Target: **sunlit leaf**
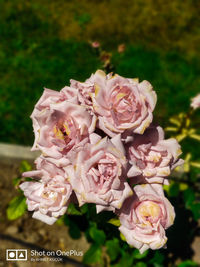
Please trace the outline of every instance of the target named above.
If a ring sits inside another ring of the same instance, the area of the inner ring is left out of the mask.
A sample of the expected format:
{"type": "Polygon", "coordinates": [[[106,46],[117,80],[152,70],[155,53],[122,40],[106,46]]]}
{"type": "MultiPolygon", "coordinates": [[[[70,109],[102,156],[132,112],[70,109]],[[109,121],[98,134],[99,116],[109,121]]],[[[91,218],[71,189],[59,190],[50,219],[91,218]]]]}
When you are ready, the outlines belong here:
{"type": "Polygon", "coordinates": [[[120,232],[120,237],[122,241],[126,241],[126,239],[124,235],[120,232]]]}
{"type": "Polygon", "coordinates": [[[200,168],[200,162],[191,162],[191,164],[190,162],[191,166],[198,168],[200,168]]]}
{"type": "Polygon", "coordinates": [[[11,200],[8,207],[6,213],[7,211],[7,216],[9,220],[14,220],[22,216],[25,212],[27,208],[26,201],[26,197],[25,199],[24,195],[20,195],[11,200]]]}
{"type": "Polygon", "coordinates": [[[191,134],[190,137],[196,140],[200,141],[200,135],[196,134],[191,134]]]}
{"type": "Polygon", "coordinates": [[[19,169],[21,173],[32,170],[32,167],[29,162],[28,162],[24,160],[23,160],[20,165],[20,168],[19,169]]]}
{"type": "Polygon", "coordinates": [[[178,131],[178,128],[174,127],[167,127],[166,126],[165,131],[170,131],[174,132],[178,131]]]}
{"type": "Polygon", "coordinates": [[[168,194],[170,186],[168,185],[163,185],[163,188],[168,194]]]}
{"type": "Polygon", "coordinates": [[[118,227],[121,225],[120,220],[115,218],[113,218],[109,220],[108,223],[109,223],[118,227]]]}
{"type": "Polygon", "coordinates": [[[180,191],[186,191],[184,190],[188,189],[188,185],[185,183],[180,183],[179,186],[180,191]]]}
{"type": "Polygon", "coordinates": [[[173,124],[178,125],[176,126],[181,126],[180,120],[179,120],[175,118],[170,118],[169,121],[173,124]]]}
{"type": "Polygon", "coordinates": [[[74,215],[81,215],[83,214],[79,211],[74,203],[70,203],[68,206],[67,210],[67,214],[74,215]]]}
{"type": "Polygon", "coordinates": [[[178,142],[182,141],[185,137],[186,139],[187,134],[183,133],[174,137],[176,138],[178,142]]]}
{"type": "Polygon", "coordinates": [[[191,122],[190,118],[186,118],[185,124],[187,128],[188,126],[189,128],[189,126],[191,122]]]}

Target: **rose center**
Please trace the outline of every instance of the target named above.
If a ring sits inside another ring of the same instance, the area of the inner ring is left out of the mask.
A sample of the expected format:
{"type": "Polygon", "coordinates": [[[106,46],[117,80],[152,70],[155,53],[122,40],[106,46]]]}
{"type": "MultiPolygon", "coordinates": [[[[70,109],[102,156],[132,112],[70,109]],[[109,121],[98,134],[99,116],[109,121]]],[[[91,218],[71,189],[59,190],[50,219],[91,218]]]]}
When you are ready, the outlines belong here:
{"type": "Polygon", "coordinates": [[[73,139],[77,137],[77,135],[78,135],[76,126],[73,120],[74,119],[68,118],[67,120],[61,121],[57,123],[54,127],[54,136],[59,139],[64,141],[67,144],[73,139]]]}
{"type": "Polygon", "coordinates": [[[120,122],[125,122],[129,121],[129,122],[133,120],[137,117],[138,113],[138,106],[136,102],[135,101],[135,97],[134,95],[128,86],[116,86],[116,87],[113,91],[111,98],[112,108],[111,106],[113,116],[115,121],[119,123],[120,122]]]}
{"type": "Polygon", "coordinates": [[[141,203],[137,208],[138,215],[141,216],[144,221],[152,223],[157,221],[161,212],[160,206],[156,203],[152,201],[145,201],[141,203]]]}
{"type": "Polygon", "coordinates": [[[106,180],[107,181],[112,182],[112,181],[117,174],[118,169],[117,165],[116,160],[112,155],[108,154],[106,154],[105,157],[101,158],[97,163],[97,164],[90,169],[89,174],[92,174],[93,178],[97,185],[99,185],[101,188],[106,180]]]}

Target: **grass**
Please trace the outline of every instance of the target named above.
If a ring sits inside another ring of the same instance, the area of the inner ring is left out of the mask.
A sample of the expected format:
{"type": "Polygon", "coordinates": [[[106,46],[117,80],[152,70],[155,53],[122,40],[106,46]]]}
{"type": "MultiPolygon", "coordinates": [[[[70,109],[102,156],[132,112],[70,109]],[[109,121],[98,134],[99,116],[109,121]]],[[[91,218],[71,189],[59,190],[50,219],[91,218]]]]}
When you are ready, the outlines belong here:
{"type": "MultiPolygon", "coordinates": [[[[145,33],[139,43],[139,32],[131,28],[132,16],[125,27],[118,27],[116,18],[118,14],[117,8],[113,6],[115,14],[110,14],[110,23],[107,28],[101,24],[108,22],[108,9],[105,14],[105,21],[99,18],[105,8],[106,2],[98,3],[90,3],[94,9],[90,12],[87,5],[89,2],[85,0],[81,3],[82,11],[73,9],[75,3],[60,1],[52,3],[45,1],[49,5],[44,5],[38,0],[21,3],[15,0],[11,1],[1,1],[3,9],[0,19],[0,34],[1,38],[0,47],[0,116],[1,125],[0,141],[5,142],[29,145],[33,144],[33,137],[31,121],[29,117],[33,109],[34,105],[41,95],[44,87],[59,90],[69,83],[70,78],[83,81],[99,68],[101,64],[97,56],[88,43],[89,39],[98,39],[105,44],[105,49],[113,53],[112,59],[116,72],[127,77],[137,77],[141,80],[146,79],[152,83],[158,95],[158,102],[155,112],[155,117],[165,126],[170,116],[188,108],[190,98],[200,91],[200,80],[199,76],[200,68],[197,51],[189,46],[188,36],[185,40],[184,48],[179,49],[175,43],[161,49],[162,43],[158,42],[158,35],[153,40],[153,25],[146,28],[151,30],[149,34],[145,33]],[[116,53],[116,45],[124,39],[126,43],[126,50],[124,54],[116,53]],[[193,56],[188,56],[188,52],[184,54],[179,51],[185,51],[187,45],[193,56]],[[112,26],[119,30],[111,32],[112,26]],[[102,32],[97,27],[100,22],[102,32]],[[99,8],[99,14],[94,12],[99,8]]],[[[149,1],[143,8],[141,14],[135,17],[135,23],[143,29],[141,22],[144,15],[148,13],[153,2],[149,1]]],[[[193,18],[190,13],[188,18],[184,10],[176,30],[184,28],[180,21],[185,17],[185,26],[193,18]]],[[[143,4],[141,0],[131,6],[130,14],[135,12],[143,4]]],[[[129,8],[118,0],[116,5],[122,6],[122,14],[129,8]]],[[[163,28],[165,35],[169,37],[172,29],[163,28]]],[[[192,11],[191,1],[187,0],[185,5],[192,11]]],[[[158,0],[158,6],[152,6],[152,10],[157,10],[161,3],[158,0]]],[[[167,4],[172,11],[177,8],[171,4],[167,4]]],[[[161,12],[166,20],[166,11],[162,8],[161,12]]],[[[191,29],[195,31],[195,15],[194,11],[194,24],[191,29]]],[[[109,8],[114,5],[113,1],[109,1],[109,8]]],[[[160,27],[158,16],[155,23],[160,27]]]]}

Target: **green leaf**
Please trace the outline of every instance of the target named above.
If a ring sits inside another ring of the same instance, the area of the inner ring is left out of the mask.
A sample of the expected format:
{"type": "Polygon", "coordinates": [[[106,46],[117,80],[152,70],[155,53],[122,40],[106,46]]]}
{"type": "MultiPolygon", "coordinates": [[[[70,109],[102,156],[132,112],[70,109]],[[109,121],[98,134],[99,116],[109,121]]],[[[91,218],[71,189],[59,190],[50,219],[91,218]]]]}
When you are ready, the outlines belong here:
{"type": "Polygon", "coordinates": [[[195,220],[196,220],[200,219],[200,203],[195,203],[191,204],[190,208],[193,214],[195,220]]]}
{"type": "Polygon", "coordinates": [[[6,211],[7,213],[7,218],[10,220],[14,220],[18,218],[24,214],[27,208],[26,201],[26,197],[25,199],[24,195],[20,195],[11,200],[8,207],[6,211]]]}
{"type": "Polygon", "coordinates": [[[154,257],[148,262],[151,264],[153,264],[153,266],[158,267],[163,267],[163,264],[165,257],[161,252],[157,251],[155,251],[154,257]]]}
{"type": "Polygon", "coordinates": [[[56,222],[56,224],[60,225],[64,225],[64,215],[60,217],[56,222]]]}
{"type": "Polygon", "coordinates": [[[103,245],[105,241],[106,237],[106,236],[103,230],[100,230],[98,229],[94,226],[89,229],[89,233],[90,237],[94,240],[95,243],[99,245],[103,245]]]}
{"type": "Polygon", "coordinates": [[[171,131],[175,132],[178,131],[178,128],[174,127],[167,127],[166,126],[165,131],[171,131]]]}
{"type": "Polygon", "coordinates": [[[102,261],[101,256],[102,258],[102,252],[101,248],[98,244],[94,243],[96,244],[92,244],[88,251],[84,254],[83,259],[83,263],[86,264],[100,263],[102,261]]]}
{"type": "Polygon", "coordinates": [[[147,250],[143,253],[141,254],[138,249],[135,249],[133,253],[134,259],[141,259],[145,258],[148,254],[148,250],[147,250]]]}
{"type": "Polygon", "coordinates": [[[169,193],[170,186],[168,185],[163,185],[163,189],[168,193],[169,193]]]}
{"type": "Polygon", "coordinates": [[[81,232],[78,226],[74,221],[70,220],[69,221],[69,232],[70,236],[74,239],[79,239],[81,236],[81,232]]]}
{"type": "Polygon", "coordinates": [[[188,189],[188,185],[185,183],[180,183],[179,188],[180,186],[180,191],[184,191],[188,189]]]}
{"type": "Polygon", "coordinates": [[[174,197],[178,196],[179,192],[179,184],[174,182],[175,183],[171,183],[169,189],[169,195],[170,197],[174,197]]]}
{"type": "Polygon", "coordinates": [[[121,225],[120,220],[115,218],[113,218],[109,220],[108,223],[109,223],[118,227],[121,225]]]}
{"type": "Polygon", "coordinates": [[[199,265],[195,262],[190,260],[187,260],[183,262],[178,265],[177,267],[192,267],[192,266],[196,267],[199,265]]]}
{"type": "Polygon", "coordinates": [[[178,126],[181,126],[180,120],[172,117],[172,118],[169,119],[170,122],[178,126]]]}
{"type": "Polygon", "coordinates": [[[195,134],[191,134],[190,137],[196,140],[200,141],[200,135],[195,134]]]}
{"type": "Polygon", "coordinates": [[[183,133],[181,134],[180,134],[176,136],[175,137],[178,142],[180,142],[185,138],[187,137],[187,134],[183,133]]]}
{"type": "Polygon", "coordinates": [[[88,206],[89,205],[85,204],[84,205],[80,207],[80,210],[82,214],[85,214],[88,210],[88,206]]]}
{"type": "Polygon", "coordinates": [[[183,194],[186,208],[189,208],[190,206],[194,201],[195,200],[195,196],[194,191],[190,188],[188,188],[188,189],[184,191],[184,196],[183,194]]]}
{"type": "Polygon", "coordinates": [[[117,264],[112,265],[112,267],[122,267],[120,266],[129,267],[133,267],[133,261],[134,259],[133,254],[131,255],[127,253],[124,251],[122,251],[122,256],[120,260],[119,260],[117,264]]]}
{"type": "Polygon", "coordinates": [[[21,177],[17,177],[12,179],[14,180],[12,181],[14,186],[18,186],[21,180],[21,177]]]}
{"type": "Polygon", "coordinates": [[[67,210],[67,214],[74,215],[82,215],[82,213],[77,209],[75,204],[74,203],[70,203],[68,206],[67,210]]]}
{"type": "Polygon", "coordinates": [[[21,162],[20,167],[19,169],[21,173],[24,172],[32,170],[32,167],[29,162],[28,162],[24,160],[24,161],[21,162]]]}
{"type": "Polygon", "coordinates": [[[190,162],[191,166],[198,168],[200,168],[200,162],[190,162]]]}
{"type": "Polygon", "coordinates": [[[147,267],[147,264],[143,262],[138,262],[133,266],[136,267],[147,267]]]}
{"type": "Polygon", "coordinates": [[[121,240],[126,242],[126,239],[124,235],[120,232],[120,236],[121,240]]]}
{"type": "Polygon", "coordinates": [[[118,257],[120,251],[119,240],[116,238],[112,239],[114,240],[108,240],[106,243],[107,252],[112,262],[113,261],[117,258],[117,255],[118,257]]]}

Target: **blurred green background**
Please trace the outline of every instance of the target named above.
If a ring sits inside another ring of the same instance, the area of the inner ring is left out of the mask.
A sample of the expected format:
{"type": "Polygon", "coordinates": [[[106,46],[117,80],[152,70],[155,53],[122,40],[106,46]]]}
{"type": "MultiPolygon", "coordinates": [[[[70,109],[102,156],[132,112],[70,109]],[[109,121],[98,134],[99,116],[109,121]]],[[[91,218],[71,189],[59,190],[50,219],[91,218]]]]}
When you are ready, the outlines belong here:
{"type": "Polygon", "coordinates": [[[199,48],[200,36],[200,19],[199,14],[200,2],[195,0],[187,0],[183,1],[177,0],[167,2],[159,0],[139,0],[135,1],[109,0],[96,1],[82,0],[67,1],[61,0],[53,1],[41,0],[19,1],[15,0],[9,1],[0,1],[1,10],[0,23],[0,118],[1,123],[0,140],[4,142],[32,145],[33,141],[32,124],[29,118],[36,102],[41,95],[44,87],[59,90],[69,83],[70,78],[82,81],[89,77],[91,73],[102,67],[102,65],[96,52],[89,42],[97,40],[105,50],[112,53],[112,62],[115,66],[115,71],[119,74],[128,77],[137,77],[141,80],[146,79],[152,83],[158,95],[158,103],[156,108],[155,115],[161,122],[164,127],[169,117],[189,107],[190,98],[200,91],[200,52],[199,48]],[[117,53],[117,46],[122,43],[126,45],[124,53],[117,53]]]}

